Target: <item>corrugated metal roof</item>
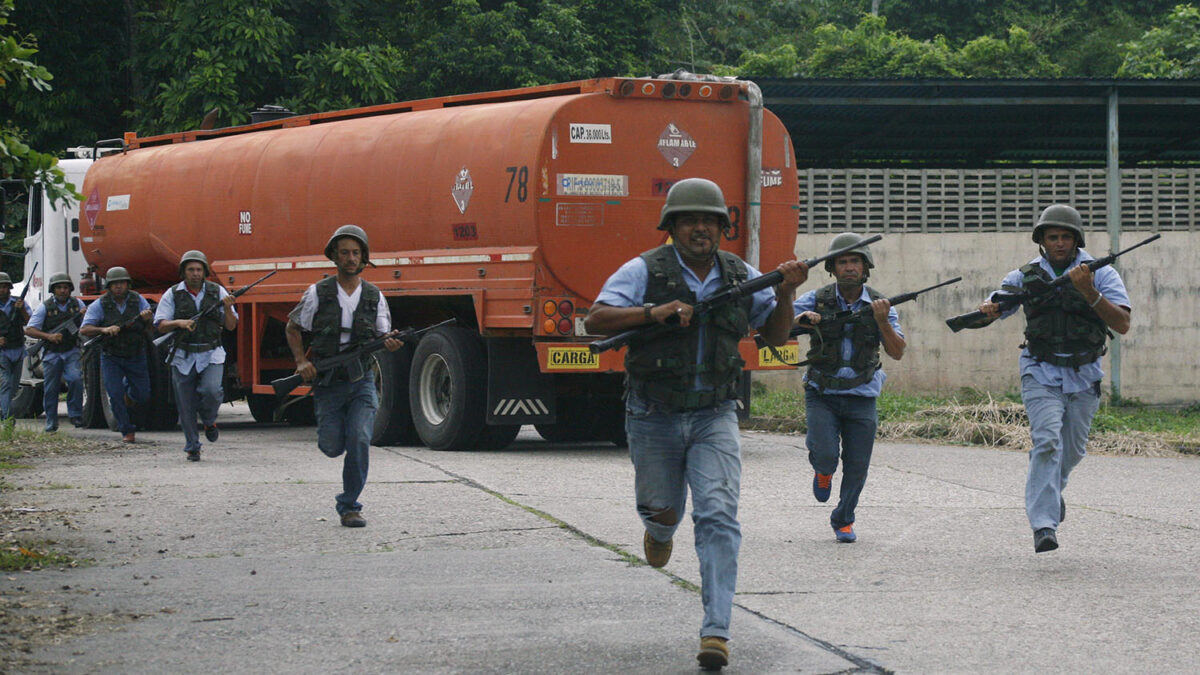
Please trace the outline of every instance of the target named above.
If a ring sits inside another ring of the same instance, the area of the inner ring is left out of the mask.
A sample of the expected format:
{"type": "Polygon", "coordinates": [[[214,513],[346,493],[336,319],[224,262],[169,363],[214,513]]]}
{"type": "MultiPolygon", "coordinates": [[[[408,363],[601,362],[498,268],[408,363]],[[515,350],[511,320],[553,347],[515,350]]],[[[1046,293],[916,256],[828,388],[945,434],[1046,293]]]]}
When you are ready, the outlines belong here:
{"type": "Polygon", "coordinates": [[[1108,99],[1114,91],[1118,99],[1119,156],[1122,166],[1169,164],[1200,164],[1200,80],[1026,79],[985,80],[981,79],[865,80],[828,79],[758,79],[766,106],[785,123],[793,139],[800,168],[822,168],[908,164],[931,167],[979,167],[1003,165],[1057,164],[1067,166],[1102,166],[1106,158],[1108,99]]]}

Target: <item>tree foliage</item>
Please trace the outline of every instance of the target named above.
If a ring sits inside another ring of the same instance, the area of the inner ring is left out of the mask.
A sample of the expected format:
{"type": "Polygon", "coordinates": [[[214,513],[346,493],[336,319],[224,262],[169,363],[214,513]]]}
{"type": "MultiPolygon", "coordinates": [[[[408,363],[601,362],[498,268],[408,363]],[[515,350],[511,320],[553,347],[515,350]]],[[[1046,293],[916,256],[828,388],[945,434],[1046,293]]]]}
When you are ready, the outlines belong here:
{"type": "Polygon", "coordinates": [[[1122,45],[1124,52],[1124,60],[1118,71],[1118,75],[1124,77],[1171,78],[1200,78],[1200,8],[1190,4],[1177,6],[1170,12],[1161,26],[1157,26],[1148,31],[1139,39],[1122,45]]]}

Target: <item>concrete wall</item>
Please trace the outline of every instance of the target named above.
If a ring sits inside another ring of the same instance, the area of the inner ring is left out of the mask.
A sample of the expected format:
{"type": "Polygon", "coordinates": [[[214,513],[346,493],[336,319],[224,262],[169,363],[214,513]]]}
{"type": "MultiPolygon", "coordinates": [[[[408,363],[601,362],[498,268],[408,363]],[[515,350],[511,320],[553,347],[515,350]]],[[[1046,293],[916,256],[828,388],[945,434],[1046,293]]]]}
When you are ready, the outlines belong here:
{"type": "MultiPolygon", "coordinates": [[[[883,356],[888,390],[918,393],[952,394],[964,386],[999,393],[1018,390],[1018,347],[1023,341],[1024,318],[1019,314],[986,328],[952,333],[943,320],[974,309],[1007,273],[1038,255],[1029,233],[915,233],[889,234],[871,247],[877,263],[870,284],[889,296],[913,290],[959,275],[964,280],[897,307],[909,347],[900,363],[883,356]]],[[[1118,264],[1133,306],[1131,330],[1121,338],[1121,396],[1153,404],[1181,405],[1200,401],[1200,232],[1164,232],[1161,239],[1122,258],[1118,264]]],[[[833,234],[798,236],[796,252],[799,258],[813,257],[827,250],[833,234]]],[[[800,373],[756,374],[770,388],[800,388],[800,373]]],[[[1107,233],[1087,231],[1088,251],[1098,257],[1109,252],[1107,233]]],[[[823,270],[815,270],[800,291],[812,290],[832,280],[823,270]]],[[[1120,239],[1122,248],[1146,239],[1151,232],[1125,232],[1120,239]]],[[[1110,392],[1111,354],[1104,358],[1106,393],[1110,392]]]]}

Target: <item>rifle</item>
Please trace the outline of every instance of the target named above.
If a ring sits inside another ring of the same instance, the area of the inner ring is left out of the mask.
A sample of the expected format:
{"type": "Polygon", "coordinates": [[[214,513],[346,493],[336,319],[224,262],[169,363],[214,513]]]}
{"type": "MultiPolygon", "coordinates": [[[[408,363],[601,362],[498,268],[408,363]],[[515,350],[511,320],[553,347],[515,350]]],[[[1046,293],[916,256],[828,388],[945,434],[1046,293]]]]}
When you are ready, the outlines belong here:
{"type": "MultiPolygon", "coordinates": [[[[338,367],[360,361],[364,357],[384,348],[384,342],[389,339],[417,342],[427,333],[435,329],[455,323],[456,319],[452,318],[420,329],[407,328],[378,337],[357,348],[337,354],[313,363],[322,382],[326,384],[338,367]]],[[[292,375],[276,379],[270,382],[278,399],[284,397],[304,381],[299,372],[292,375]]]]}
{"type": "MultiPolygon", "coordinates": [[[[976,329],[989,325],[993,322],[981,311],[978,310],[946,319],[946,323],[951,330],[956,333],[965,328],[976,329]]],[[[1000,312],[1004,312],[1025,302],[1040,294],[1025,292],[1018,293],[995,293],[990,300],[999,306],[1000,312]]],[[[1150,243],[1160,238],[1161,234],[1156,234],[1139,243],[1103,257],[1083,263],[1092,271],[1111,265],[1116,258],[1135,249],[1150,243]]],[[[1052,281],[1044,292],[1047,293],[1071,283],[1068,275],[1064,274],[1052,281]]]]}
{"type": "MultiPolygon", "coordinates": [[[[47,332],[51,334],[77,335],[79,331],[79,327],[75,322],[75,317],[66,320],[47,332]]],[[[35,357],[45,346],[49,340],[42,338],[32,345],[26,348],[27,355],[31,358],[35,357]]]]}
{"type": "MultiPolygon", "coordinates": [[[[166,358],[167,363],[171,362],[178,346],[178,336],[182,333],[184,329],[177,328],[154,339],[153,343],[156,348],[162,345],[168,340],[175,339],[169,352],[166,358]]],[[[277,273],[278,270],[272,270],[261,278],[230,293],[232,297],[237,298],[244,294],[252,288],[277,273]]],[[[217,303],[204,310],[199,311],[188,320],[197,321],[216,309],[223,306],[223,302],[218,301],[217,303]]]]}
{"type": "MultiPolygon", "coordinates": [[[[920,295],[938,288],[962,281],[962,277],[955,277],[949,280],[915,291],[904,293],[888,298],[889,303],[894,306],[914,300],[920,295]]],[[[834,325],[852,320],[872,312],[870,304],[855,310],[845,310],[837,313],[830,317],[822,319],[819,325],[834,325]]],[[[795,325],[789,332],[789,339],[805,334],[817,333],[817,325],[806,321],[795,325]]],[[[809,365],[808,360],[794,364],[789,364],[778,352],[774,346],[768,345],[763,341],[761,335],[755,335],[756,344],[759,348],[768,347],[780,362],[798,367],[809,365]]]]}
{"type": "MultiPolygon", "coordinates": [[[[24,301],[31,287],[31,282],[38,266],[40,261],[35,261],[34,265],[27,276],[27,280],[23,289],[17,301],[22,302],[24,301]]],[[[18,315],[14,306],[13,315],[11,321],[17,322],[18,315]]],[[[24,325],[25,320],[20,320],[18,325],[24,325]]],[[[10,348],[14,346],[11,345],[6,345],[5,348],[10,348]]],[[[28,308],[25,308],[25,311],[28,315],[28,308]]]]}
{"type": "MultiPolygon", "coordinates": [[[[783,274],[778,270],[773,270],[754,279],[743,283],[726,286],[693,306],[695,317],[700,317],[717,307],[774,286],[783,281],[783,274]]],[[[648,339],[675,329],[678,322],[678,316],[668,317],[666,324],[655,323],[642,326],[590,343],[589,350],[594,354],[625,346],[634,339],[648,339]]],[[[880,240],[883,236],[878,234],[846,247],[829,252],[824,255],[803,261],[810,269],[817,264],[850,252],[855,249],[880,240]]]]}
{"type": "MultiPolygon", "coordinates": [[[[80,344],[81,350],[84,355],[88,354],[90,349],[98,345],[108,336],[105,334],[100,334],[80,344]]],[[[128,321],[119,325],[120,327],[119,332],[133,329],[136,325],[144,322],[139,314],[128,321]]]]}

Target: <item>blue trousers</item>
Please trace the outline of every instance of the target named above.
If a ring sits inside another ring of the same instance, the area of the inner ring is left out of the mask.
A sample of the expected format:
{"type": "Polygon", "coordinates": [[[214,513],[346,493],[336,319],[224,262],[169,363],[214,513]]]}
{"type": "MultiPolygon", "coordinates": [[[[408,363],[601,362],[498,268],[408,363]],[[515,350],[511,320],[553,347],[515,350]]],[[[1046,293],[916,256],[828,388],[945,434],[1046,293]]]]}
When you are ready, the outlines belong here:
{"type": "Polygon", "coordinates": [[[816,472],[831,475],[836,471],[840,455],[843,470],[838,503],[831,515],[831,526],[836,529],[855,523],[855,509],[866,481],[877,427],[876,397],[822,394],[811,387],[805,387],[805,399],[808,431],[806,437],[810,463],[816,472]]]}
{"type": "Polygon", "coordinates": [[[1061,387],[1048,387],[1039,383],[1032,375],[1024,375],[1021,379],[1023,400],[1030,423],[1033,446],[1030,452],[1025,497],[1027,516],[1033,531],[1044,528],[1056,529],[1059,524],[1062,494],[1070,473],[1086,454],[1086,447],[1092,421],[1099,406],[1099,392],[1097,386],[1081,392],[1064,394],[1061,387]]]}
{"type": "Polygon", "coordinates": [[[692,515],[696,553],[699,558],[704,619],[699,635],[729,638],[732,607],[736,586],[741,533],[737,516],[741,474],[739,433],[734,401],[727,401],[713,408],[676,412],[668,411],[631,393],[626,402],[626,429],[635,476],[636,511],[649,535],[660,542],[670,540],[682,519],[689,489],[692,496],[692,515]]]}
{"type": "Polygon", "coordinates": [[[352,511],[361,511],[363,507],[358,500],[367,480],[369,465],[369,449],[378,403],[374,379],[368,376],[351,383],[341,382],[330,385],[314,387],[314,402],[317,421],[318,447],[326,456],[334,458],[344,454],[342,477],[343,492],[336,497],[336,511],[340,514],[352,511]]]}
{"type": "Polygon", "coordinates": [[[12,416],[12,399],[20,385],[20,379],[22,372],[24,353],[23,348],[19,356],[9,357],[4,349],[0,349],[0,420],[6,419],[12,416]]]}
{"type": "Polygon", "coordinates": [[[224,371],[224,364],[213,364],[198,372],[194,367],[186,374],[182,374],[176,367],[171,367],[171,377],[181,429],[185,437],[184,451],[199,451],[201,447],[197,425],[197,415],[201,424],[208,426],[214,425],[223,396],[222,380],[224,371]]]}
{"type": "Polygon", "coordinates": [[[118,425],[118,432],[124,434],[132,433],[136,430],[124,401],[125,394],[137,405],[142,405],[150,399],[151,391],[146,355],[140,351],[131,357],[119,357],[102,352],[100,364],[103,384],[118,425]]]}
{"type": "Polygon", "coordinates": [[[54,360],[43,360],[44,388],[43,406],[46,419],[45,430],[58,428],[58,400],[61,389],[64,383],[67,391],[68,416],[73,420],[82,418],[83,383],[80,362],[80,351],[75,349],[54,360]]]}

